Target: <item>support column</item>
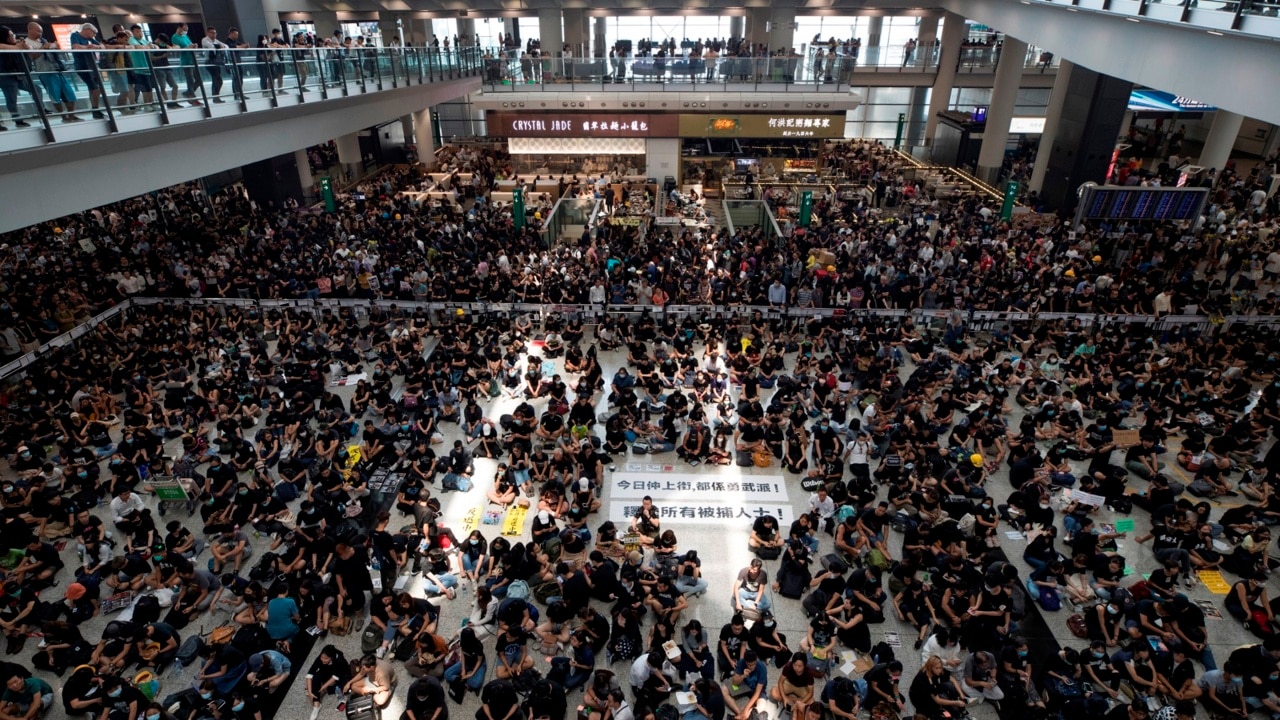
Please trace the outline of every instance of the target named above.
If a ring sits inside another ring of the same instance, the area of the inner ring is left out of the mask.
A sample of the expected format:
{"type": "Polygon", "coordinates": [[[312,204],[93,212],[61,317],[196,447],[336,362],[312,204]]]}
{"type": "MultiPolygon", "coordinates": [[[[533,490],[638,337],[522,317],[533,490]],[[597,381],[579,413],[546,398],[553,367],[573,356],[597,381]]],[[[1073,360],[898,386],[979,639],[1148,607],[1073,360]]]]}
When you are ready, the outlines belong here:
{"type": "Polygon", "coordinates": [[[1001,56],[1003,61],[997,67],[992,95],[978,159],[977,177],[989,183],[994,183],[998,176],[1004,157],[1009,134],[1009,127],[1012,119],[1027,49],[1027,43],[1006,35],[1001,56]]]}
{"type": "Polygon", "coordinates": [[[796,12],[794,7],[778,7],[771,10],[771,23],[769,33],[769,46],[771,51],[781,50],[788,51],[794,47],[795,35],[796,12]]]}
{"type": "Polygon", "coordinates": [[[413,134],[420,164],[430,166],[434,164],[435,144],[431,121],[431,108],[428,107],[412,113],[413,134]]]}
{"type": "Polygon", "coordinates": [[[544,55],[550,53],[553,58],[563,49],[564,38],[560,8],[543,8],[538,10],[539,26],[541,48],[544,55]]]}
{"type": "Polygon", "coordinates": [[[746,21],[745,16],[739,15],[730,16],[729,25],[729,39],[743,39],[746,21]]]}
{"type": "Polygon", "coordinates": [[[312,11],[310,14],[315,30],[317,40],[322,41],[326,38],[331,38],[340,28],[340,23],[337,17],[337,13],[333,11],[312,11]]]}
{"type": "Polygon", "coordinates": [[[474,45],[476,33],[476,21],[473,19],[459,19],[457,23],[458,31],[458,44],[465,47],[474,45]]]}
{"type": "MultiPolygon", "coordinates": [[[[214,27],[218,29],[220,38],[225,39],[228,27],[239,27],[241,37],[252,44],[259,34],[269,34],[270,28],[280,27],[279,14],[275,12],[268,12],[260,0],[201,0],[200,7],[207,27],[214,27]]],[[[126,27],[133,23],[125,21],[126,27]]]]}
{"type": "Polygon", "coordinates": [[[939,16],[935,14],[930,14],[922,17],[918,26],[917,47],[912,65],[923,68],[933,66],[932,49],[937,38],[939,22],[939,16]]]}
{"type": "Polygon", "coordinates": [[[607,18],[603,17],[595,17],[593,20],[593,55],[598,58],[608,56],[607,39],[607,18]]]}
{"type": "Polygon", "coordinates": [[[1029,190],[1037,192],[1041,190],[1060,122],[1067,91],[1074,66],[1069,60],[1061,59],[1046,112],[1046,122],[1038,145],[1036,158],[1029,184],[1029,190]]]}
{"type": "Polygon", "coordinates": [[[880,48],[882,36],[884,18],[880,15],[869,17],[868,35],[867,40],[863,47],[864,64],[873,65],[878,65],[882,54],[880,48]]]}
{"type": "Polygon", "coordinates": [[[362,156],[358,134],[351,133],[337,138],[335,142],[339,161],[352,177],[357,176],[362,162],[362,156]]]}
{"type": "Polygon", "coordinates": [[[564,21],[564,43],[568,45],[575,59],[584,57],[587,46],[587,35],[585,31],[585,12],[580,9],[561,9],[564,21]]]}
{"type": "Polygon", "coordinates": [[[303,190],[304,194],[308,194],[315,182],[310,165],[310,158],[305,147],[294,152],[294,159],[298,172],[298,180],[303,190]]]}
{"type": "Polygon", "coordinates": [[[1126,112],[1133,85],[1130,81],[1099,74],[1083,66],[1076,65],[1071,68],[1064,95],[1060,102],[1060,119],[1057,123],[1051,148],[1039,150],[1049,156],[1039,193],[1041,204],[1050,210],[1068,212],[1077,204],[1077,189],[1085,182],[1103,182],[1114,151],[1120,127],[1126,112]]]}
{"type": "Polygon", "coordinates": [[[747,31],[747,40],[753,46],[767,44],[768,40],[769,8],[748,8],[747,31]]]}
{"type": "Polygon", "coordinates": [[[504,31],[504,36],[514,37],[519,43],[522,49],[524,46],[524,40],[519,37],[519,24],[517,18],[503,18],[502,20],[504,31]]]}
{"type": "Polygon", "coordinates": [[[1244,119],[1242,115],[1219,109],[1215,113],[1210,130],[1203,147],[1198,164],[1209,169],[1220,171],[1229,159],[1232,150],[1241,128],[1244,119]]]}
{"type": "Polygon", "coordinates": [[[389,15],[385,18],[380,15],[378,25],[383,47],[388,47],[394,44],[404,45],[401,35],[401,22],[396,18],[389,15]]]}
{"type": "Polygon", "coordinates": [[[925,99],[929,88],[922,86],[915,86],[911,90],[904,136],[904,152],[911,154],[910,148],[922,145],[925,126],[923,114],[928,112],[928,106],[925,99]]]}
{"type": "MultiPolygon", "coordinates": [[[[283,207],[285,201],[291,198],[301,202],[304,198],[304,187],[301,183],[301,172],[296,163],[297,153],[290,153],[255,162],[242,167],[242,182],[248,196],[262,208],[275,207],[283,207]]],[[[307,176],[310,176],[309,167],[306,167],[307,176]]]]}
{"type": "Polygon", "coordinates": [[[936,134],[938,113],[948,109],[965,31],[965,19],[955,13],[947,12],[943,24],[942,41],[937,74],[931,95],[925,127],[924,143],[931,147],[936,134]]]}

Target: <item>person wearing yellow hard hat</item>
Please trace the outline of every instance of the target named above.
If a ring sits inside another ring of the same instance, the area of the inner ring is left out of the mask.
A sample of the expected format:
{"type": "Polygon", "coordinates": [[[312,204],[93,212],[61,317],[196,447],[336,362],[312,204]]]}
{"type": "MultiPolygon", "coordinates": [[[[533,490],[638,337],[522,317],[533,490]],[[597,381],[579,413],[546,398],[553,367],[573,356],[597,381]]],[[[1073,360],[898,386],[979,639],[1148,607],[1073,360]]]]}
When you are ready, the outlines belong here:
{"type": "Polygon", "coordinates": [[[979,467],[983,466],[984,460],[982,455],[978,453],[974,453],[969,456],[969,460],[971,464],[975,467],[979,467]]]}

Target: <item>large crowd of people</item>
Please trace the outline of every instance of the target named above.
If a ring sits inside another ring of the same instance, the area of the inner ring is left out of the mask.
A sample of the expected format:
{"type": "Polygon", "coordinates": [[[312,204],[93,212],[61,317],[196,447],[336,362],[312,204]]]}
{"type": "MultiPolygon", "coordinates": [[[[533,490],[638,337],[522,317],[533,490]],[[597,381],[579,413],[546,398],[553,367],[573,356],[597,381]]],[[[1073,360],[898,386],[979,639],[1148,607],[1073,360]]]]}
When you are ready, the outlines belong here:
{"type": "Polygon", "coordinates": [[[404,720],[437,719],[478,693],[478,720],[567,717],[597,720],[747,720],[785,711],[808,720],[913,715],[940,720],[987,701],[1005,717],[1106,713],[1111,720],[1183,717],[1278,712],[1280,645],[1270,587],[1280,394],[1277,344],[1270,328],[1021,320],[980,329],[969,321],[974,309],[1167,315],[1195,303],[1206,313],[1276,314],[1276,200],[1253,201],[1254,176],[1222,172],[1201,228],[1004,223],[980,201],[933,202],[870,142],[840,147],[838,161],[912,200],[901,215],[885,212],[875,190],[854,200],[818,199],[818,226],[773,245],[753,233],[602,225],[550,248],[484,199],[496,180],[515,176],[500,152],[463,146],[447,150],[450,165],[479,178],[462,212],[412,205],[397,193],[422,181],[415,169],[390,170],[346,194],[337,213],[257,205],[234,191],[209,197],[190,185],[8,234],[0,246],[7,356],[14,356],[127,296],[157,296],[32,363],[4,395],[0,623],[7,642],[0,716],[30,720],[53,707],[102,720],[263,720],[289,692],[304,692],[316,718],[331,703],[402,707],[404,720]],[[725,567],[724,532],[708,547],[683,547],[663,507],[646,498],[628,518],[612,517],[608,473],[626,458],[666,454],[685,471],[715,475],[718,466],[777,467],[802,498],[787,521],[765,514],[727,534],[755,555],[743,568],[725,567]],[[430,312],[410,300],[643,305],[635,314],[430,312]],[[500,514],[529,510],[517,536],[462,525],[460,497],[500,514]],[[188,298],[372,298],[397,302],[315,307],[183,303],[188,298]],[[1207,607],[1241,622],[1235,632],[1208,621],[1197,571],[1221,570],[1230,592],[1207,607]],[[948,310],[934,324],[857,312],[864,308],[948,310]],[[831,316],[772,317],[771,308],[835,308],[831,316]],[[725,306],[694,317],[664,312],[681,303],[725,306]],[[1134,572],[1141,557],[1128,542],[1152,548],[1150,578],[1134,572]],[[1248,631],[1260,642],[1233,650],[1216,640],[1248,631]],[[194,683],[155,690],[182,667],[194,683]],[[1118,526],[1133,511],[1142,530],[1118,526]]]}

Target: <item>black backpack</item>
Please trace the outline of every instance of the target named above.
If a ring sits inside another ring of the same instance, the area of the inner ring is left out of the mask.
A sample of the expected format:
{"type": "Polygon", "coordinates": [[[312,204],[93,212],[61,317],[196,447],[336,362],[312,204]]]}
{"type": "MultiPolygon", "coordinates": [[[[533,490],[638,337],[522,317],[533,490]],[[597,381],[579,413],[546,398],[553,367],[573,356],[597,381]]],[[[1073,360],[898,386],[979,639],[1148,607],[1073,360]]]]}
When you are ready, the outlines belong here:
{"type": "Polygon", "coordinates": [[[873,646],[869,655],[877,665],[886,664],[896,659],[894,650],[888,643],[882,641],[873,646]]]}
{"type": "Polygon", "coordinates": [[[137,625],[142,626],[159,621],[161,614],[161,608],[158,599],[153,595],[144,595],[139,597],[135,604],[132,620],[137,625]]]}

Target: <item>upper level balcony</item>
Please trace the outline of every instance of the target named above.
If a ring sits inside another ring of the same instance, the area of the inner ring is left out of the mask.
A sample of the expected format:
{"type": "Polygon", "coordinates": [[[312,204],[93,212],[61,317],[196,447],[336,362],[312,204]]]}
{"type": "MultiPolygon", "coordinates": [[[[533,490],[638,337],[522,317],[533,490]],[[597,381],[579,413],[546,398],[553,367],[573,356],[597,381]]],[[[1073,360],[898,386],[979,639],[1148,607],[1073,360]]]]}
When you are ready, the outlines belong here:
{"type": "Polygon", "coordinates": [[[358,49],[182,50],[177,49],[0,51],[0,87],[8,117],[0,118],[0,153],[29,150],[175,126],[220,120],[283,108],[292,108],[476,77],[482,72],[481,53],[477,47],[449,51],[412,47],[358,49]]]}
{"type": "Polygon", "coordinates": [[[1122,16],[1189,25],[1220,32],[1231,31],[1273,39],[1280,38],[1280,0],[1035,0],[1047,4],[1114,13],[1122,16]]]}
{"type": "MultiPolygon", "coordinates": [[[[487,93],[509,92],[585,90],[693,91],[766,92],[847,92],[851,86],[893,83],[908,85],[928,84],[937,71],[942,48],[919,48],[908,54],[904,47],[865,47],[854,50],[843,46],[819,56],[815,47],[788,56],[707,58],[695,55],[687,48],[670,57],[619,55],[592,58],[534,57],[515,51],[487,50],[482,61],[484,65],[483,87],[487,93]]],[[[999,45],[965,45],[961,49],[957,70],[959,75],[992,76],[1003,52],[999,45]]],[[[1027,72],[1049,74],[1056,73],[1057,57],[1031,46],[1020,60],[1027,72]]]]}

